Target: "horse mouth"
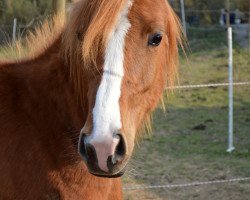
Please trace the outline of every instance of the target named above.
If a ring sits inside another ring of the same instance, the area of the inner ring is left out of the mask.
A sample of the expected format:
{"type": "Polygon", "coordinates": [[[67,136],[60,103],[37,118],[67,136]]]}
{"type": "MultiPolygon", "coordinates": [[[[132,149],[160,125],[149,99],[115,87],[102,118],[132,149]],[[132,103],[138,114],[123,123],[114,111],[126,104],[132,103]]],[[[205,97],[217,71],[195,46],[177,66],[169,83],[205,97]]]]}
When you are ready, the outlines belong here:
{"type": "Polygon", "coordinates": [[[91,172],[89,172],[93,175],[97,177],[104,178],[118,178],[123,176],[125,172],[125,170],[122,171],[118,173],[113,175],[105,174],[99,174],[91,172]]]}
{"type": "Polygon", "coordinates": [[[94,171],[91,165],[91,167],[87,165],[89,173],[93,175],[94,176],[102,178],[118,178],[123,176],[126,171],[126,164],[125,167],[121,168],[122,169],[118,171],[117,167],[116,170],[115,170],[112,172],[103,172],[102,170],[98,169],[95,168],[94,171]]]}

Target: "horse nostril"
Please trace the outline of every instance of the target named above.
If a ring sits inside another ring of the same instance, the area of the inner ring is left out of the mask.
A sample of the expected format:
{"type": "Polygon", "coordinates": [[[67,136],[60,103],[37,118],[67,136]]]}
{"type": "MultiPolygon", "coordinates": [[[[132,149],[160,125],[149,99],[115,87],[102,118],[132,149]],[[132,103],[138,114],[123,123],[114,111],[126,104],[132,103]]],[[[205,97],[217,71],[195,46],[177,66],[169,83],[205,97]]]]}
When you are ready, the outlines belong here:
{"type": "Polygon", "coordinates": [[[85,141],[86,135],[84,134],[83,133],[80,137],[78,146],[78,150],[80,154],[85,161],[87,161],[87,155],[85,141]]]}
{"type": "Polygon", "coordinates": [[[86,142],[87,135],[83,134],[81,135],[79,142],[79,152],[81,156],[87,165],[93,171],[100,171],[99,166],[98,168],[98,163],[96,151],[94,147],[94,146],[89,143],[86,142]]]}
{"type": "Polygon", "coordinates": [[[119,142],[116,148],[114,156],[114,160],[113,163],[116,164],[117,162],[121,162],[124,158],[126,153],[126,146],[125,141],[122,135],[120,134],[119,134],[114,137],[118,137],[119,138],[119,142]]]}

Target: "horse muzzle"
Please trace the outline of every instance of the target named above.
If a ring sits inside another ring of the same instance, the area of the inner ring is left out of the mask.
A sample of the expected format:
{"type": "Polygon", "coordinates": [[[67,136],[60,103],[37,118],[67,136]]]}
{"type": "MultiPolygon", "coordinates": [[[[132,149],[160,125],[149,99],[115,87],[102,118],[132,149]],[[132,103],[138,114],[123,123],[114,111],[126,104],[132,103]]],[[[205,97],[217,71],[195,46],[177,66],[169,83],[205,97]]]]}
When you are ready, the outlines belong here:
{"type": "Polygon", "coordinates": [[[92,137],[91,135],[87,136],[86,134],[82,133],[79,140],[78,149],[81,156],[85,162],[87,166],[90,173],[96,176],[101,177],[114,178],[119,177],[123,175],[125,171],[126,161],[128,160],[126,155],[127,151],[126,144],[124,138],[121,134],[115,134],[111,137],[92,137]]]}

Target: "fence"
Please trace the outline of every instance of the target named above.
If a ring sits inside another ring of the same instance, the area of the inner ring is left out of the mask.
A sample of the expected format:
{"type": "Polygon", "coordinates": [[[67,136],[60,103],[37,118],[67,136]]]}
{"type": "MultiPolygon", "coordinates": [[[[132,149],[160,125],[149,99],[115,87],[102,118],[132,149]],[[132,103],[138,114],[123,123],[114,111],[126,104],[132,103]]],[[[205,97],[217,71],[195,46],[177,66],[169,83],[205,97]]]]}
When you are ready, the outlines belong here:
{"type": "MultiPolygon", "coordinates": [[[[187,27],[198,28],[202,25],[207,26],[212,24],[216,25],[220,24],[222,26],[226,25],[228,20],[229,25],[230,24],[240,24],[242,23],[247,24],[248,22],[248,34],[246,34],[248,38],[248,43],[249,51],[250,53],[250,2],[247,0],[249,5],[249,7],[248,11],[239,11],[241,10],[235,8],[235,10],[230,10],[230,1],[228,0],[227,3],[227,8],[209,10],[207,9],[185,9],[185,1],[183,0],[178,0],[180,4],[180,8],[174,7],[174,9],[178,15],[179,15],[182,20],[182,23],[185,35],[188,35],[187,31],[187,27]]],[[[172,3],[174,5],[173,0],[172,3]]],[[[240,36],[243,37],[243,35],[240,36]]],[[[245,45],[244,42],[243,45],[245,45]]]]}
{"type": "Polygon", "coordinates": [[[0,28],[0,45],[5,45],[3,44],[9,43],[15,41],[16,41],[17,38],[20,38],[24,36],[29,29],[30,28],[26,28],[26,26],[20,25],[16,19],[13,20],[13,25],[2,25],[0,28]]]}
{"type": "Polygon", "coordinates": [[[42,23],[44,17],[39,17],[37,18],[32,18],[30,22],[26,24],[21,24],[15,17],[13,20],[13,24],[4,25],[0,25],[0,45],[3,45],[11,42],[16,41],[17,38],[21,38],[25,36],[27,32],[34,30],[34,28],[37,24],[41,24],[41,21],[42,23]]]}
{"type": "Polygon", "coordinates": [[[203,186],[217,184],[225,184],[237,182],[245,182],[250,181],[250,177],[245,177],[247,178],[237,178],[225,180],[206,181],[202,182],[197,182],[181,184],[162,185],[158,185],[144,186],[138,186],[127,187],[123,188],[123,190],[128,191],[137,190],[154,189],[166,189],[181,188],[190,187],[199,186],[203,186]]]}
{"type": "MultiPolygon", "coordinates": [[[[179,12],[179,15],[181,15],[182,22],[185,36],[188,36],[188,33],[186,24],[186,14],[191,12],[192,16],[197,16],[197,12],[200,15],[206,13],[214,13],[216,18],[221,25],[225,25],[226,24],[226,20],[231,20],[229,21],[228,22],[227,32],[228,50],[228,79],[229,83],[227,84],[223,83],[221,84],[219,83],[214,85],[220,86],[223,85],[227,85],[229,89],[229,120],[228,127],[229,131],[228,136],[228,147],[227,152],[231,152],[235,149],[233,145],[233,86],[238,84],[233,84],[233,30],[231,26],[230,27],[230,23],[240,23],[244,16],[245,21],[249,20],[249,27],[248,31],[249,31],[248,37],[249,51],[250,49],[250,11],[248,12],[239,12],[238,10],[234,12],[227,12],[223,9],[219,10],[189,10],[185,11],[185,5],[184,0],[180,0],[180,9],[175,9],[176,12],[179,12]],[[225,16],[228,15],[228,18],[225,16]]],[[[196,25],[196,27],[199,23],[198,17],[194,19],[188,19],[189,23],[189,25],[196,25]]],[[[179,90],[181,88],[189,87],[187,88],[194,88],[198,86],[179,86],[179,90]]],[[[207,31],[207,28],[198,28],[198,30],[202,30],[207,31]]],[[[200,87],[205,87],[208,85],[202,85],[200,87]]],[[[246,86],[249,83],[245,83],[246,86]]]]}

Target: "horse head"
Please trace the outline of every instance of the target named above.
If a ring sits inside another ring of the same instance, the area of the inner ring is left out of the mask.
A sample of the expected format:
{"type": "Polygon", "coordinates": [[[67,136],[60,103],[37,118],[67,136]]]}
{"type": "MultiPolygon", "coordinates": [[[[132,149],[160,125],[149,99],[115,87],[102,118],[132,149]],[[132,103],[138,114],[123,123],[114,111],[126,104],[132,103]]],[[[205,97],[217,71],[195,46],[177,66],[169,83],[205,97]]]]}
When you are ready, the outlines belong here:
{"type": "Polygon", "coordinates": [[[163,94],[166,85],[170,86],[174,84],[176,76],[178,57],[178,44],[181,39],[180,26],[177,18],[166,0],[101,0],[78,2],[73,9],[64,37],[67,57],[70,64],[71,77],[82,101],[86,98],[88,110],[87,118],[80,134],[78,149],[90,172],[96,176],[107,177],[117,177],[123,174],[131,156],[140,130],[148,119],[150,114],[156,107],[163,94]]]}

